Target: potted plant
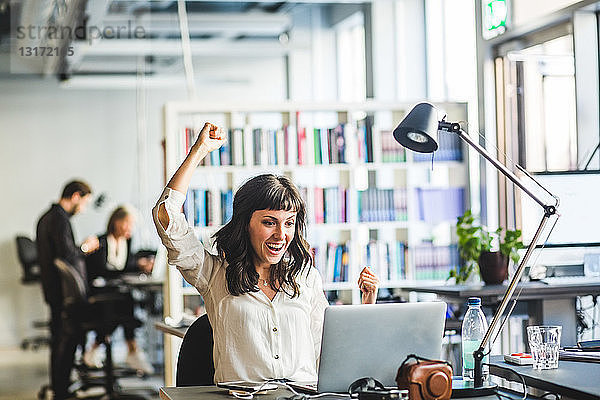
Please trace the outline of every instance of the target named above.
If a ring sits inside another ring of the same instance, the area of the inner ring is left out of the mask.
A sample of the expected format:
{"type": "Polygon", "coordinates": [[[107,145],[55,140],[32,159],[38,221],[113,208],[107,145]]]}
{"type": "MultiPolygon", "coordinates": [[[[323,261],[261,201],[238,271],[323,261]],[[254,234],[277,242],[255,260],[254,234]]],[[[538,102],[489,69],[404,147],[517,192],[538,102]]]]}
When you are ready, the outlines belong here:
{"type": "Polygon", "coordinates": [[[508,278],[508,265],[510,259],[517,264],[520,257],[517,251],[525,247],[520,239],[521,235],[521,230],[507,230],[502,235],[503,229],[499,228],[491,233],[477,221],[469,209],[462,216],[458,217],[456,229],[458,241],[459,252],[464,264],[455,270],[451,270],[449,277],[455,277],[457,284],[466,282],[472,272],[479,268],[482,279],[486,284],[500,284],[508,278]],[[493,244],[498,243],[497,250],[492,251],[493,244]]]}

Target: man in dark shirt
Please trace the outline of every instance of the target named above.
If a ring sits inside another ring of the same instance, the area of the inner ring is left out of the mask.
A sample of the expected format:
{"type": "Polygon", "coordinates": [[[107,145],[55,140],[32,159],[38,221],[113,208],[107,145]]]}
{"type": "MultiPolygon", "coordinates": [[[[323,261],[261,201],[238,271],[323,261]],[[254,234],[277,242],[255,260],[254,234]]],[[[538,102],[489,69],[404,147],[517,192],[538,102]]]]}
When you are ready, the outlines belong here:
{"type": "Polygon", "coordinates": [[[86,275],[84,255],[94,252],[98,247],[98,240],[95,236],[87,238],[79,247],[75,243],[70,221],[70,217],[80,212],[84,211],[91,198],[91,189],[89,185],[80,181],[71,181],[64,187],[60,200],[49,209],[40,219],[37,226],[37,237],[38,257],[41,270],[42,287],[46,303],[49,305],[51,313],[51,345],[50,368],[51,385],[55,395],[55,399],[64,399],[67,395],[71,368],[74,354],[60,354],[60,339],[63,333],[62,320],[61,314],[63,297],[59,273],[54,263],[54,258],[61,258],[77,269],[85,281],[86,275]]]}

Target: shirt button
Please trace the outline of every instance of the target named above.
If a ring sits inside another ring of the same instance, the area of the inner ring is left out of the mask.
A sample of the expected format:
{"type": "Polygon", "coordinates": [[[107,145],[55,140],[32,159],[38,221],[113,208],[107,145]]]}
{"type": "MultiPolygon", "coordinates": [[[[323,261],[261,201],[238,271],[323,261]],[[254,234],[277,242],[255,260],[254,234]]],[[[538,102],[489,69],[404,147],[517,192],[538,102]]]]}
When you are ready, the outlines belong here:
{"type": "Polygon", "coordinates": [[[279,355],[275,355],[274,357],[275,359],[279,359],[279,355]]]}
{"type": "Polygon", "coordinates": [[[277,332],[278,331],[277,327],[273,327],[272,331],[273,329],[273,332],[277,332]]]}

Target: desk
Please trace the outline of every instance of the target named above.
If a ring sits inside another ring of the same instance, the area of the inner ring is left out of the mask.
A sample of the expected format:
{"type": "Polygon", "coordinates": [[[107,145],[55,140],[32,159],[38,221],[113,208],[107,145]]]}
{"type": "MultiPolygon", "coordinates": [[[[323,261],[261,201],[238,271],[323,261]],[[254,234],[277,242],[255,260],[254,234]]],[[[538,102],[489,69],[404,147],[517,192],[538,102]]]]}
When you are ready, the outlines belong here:
{"type": "MultiPolygon", "coordinates": [[[[563,325],[561,341],[563,346],[576,344],[577,338],[576,307],[575,300],[577,296],[594,295],[600,295],[600,284],[596,283],[586,284],[579,284],[549,285],[539,282],[522,282],[516,288],[515,295],[522,289],[519,299],[527,302],[527,306],[530,325],[563,325]]],[[[482,297],[482,304],[494,307],[499,304],[508,286],[500,285],[448,285],[446,286],[431,286],[427,287],[409,286],[402,286],[401,290],[407,292],[413,291],[417,292],[434,293],[446,300],[464,303],[468,297],[482,297]]]]}
{"type": "MultiPolygon", "coordinates": [[[[202,387],[164,387],[160,388],[159,395],[162,400],[197,400],[220,399],[236,399],[232,396],[228,395],[228,391],[214,386],[206,386],[202,387]]],[[[274,400],[281,396],[291,396],[293,392],[283,389],[278,390],[259,396],[255,396],[255,400],[274,400]]],[[[494,395],[468,398],[472,400],[498,400],[498,397],[494,395]]],[[[509,399],[519,399],[522,397],[503,392],[501,393],[509,399]]],[[[340,397],[328,396],[324,396],[319,399],[341,399],[340,397]]]]}
{"type": "Polygon", "coordinates": [[[156,290],[160,291],[164,283],[163,280],[158,280],[144,274],[138,273],[128,273],[126,274],[122,274],[118,279],[122,280],[127,286],[148,290],[156,290]]]}
{"type": "Polygon", "coordinates": [[[170,334],[176,336],[180,338],[183,338],[186,332],[189,327],[188,326],[178,327],[174,327],[163,322],[157,321],[154,325],[156,329],[157,329],[165,333],[170,334]]]}
{"type": "Polygon", "coordinates": [[[491,374],[506,379],[519,382],[518,377],[508,371],[495,367],[495,365],[506,367],[513,369],[523,376],[527,385],[551,392],[555,392],[570,398],[580,400],[600,400],[600,363],[588,363],[568,361],[559,361],[559,368],[554,370],[535,370],[530,366],[517,366],[505,363],[502,356],[492,356],[490,370],[491,374]]]}
{"type": "Polygon", "coordinates": [[[143,330],[143,334],[138,333],[139,344],[146,350],[150,361],[153,365],[158,366],[162,369],[164,364],[164,358],[163,349],[164,347],[162,334],[155,330],[153,322],[161,320],[163,311],[163,298],[162,293],[163,285],[163,281],[155,279],[150,276],[139,273],[125,273],[106,281],[106,287],[123,292],[129,293],[134,302],[135,308],[134,315],[143,322],[142,326],[138,329],[143,330]]]}

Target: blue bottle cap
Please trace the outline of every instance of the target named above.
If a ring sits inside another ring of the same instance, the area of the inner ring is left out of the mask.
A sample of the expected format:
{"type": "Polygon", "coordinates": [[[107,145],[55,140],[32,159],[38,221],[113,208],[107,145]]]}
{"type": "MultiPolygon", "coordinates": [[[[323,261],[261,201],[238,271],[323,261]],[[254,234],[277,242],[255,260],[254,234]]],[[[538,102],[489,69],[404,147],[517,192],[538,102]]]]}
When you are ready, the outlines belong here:
{"type": "Polygon", "coordinates": [[[470,297],[469,299],[468,297],[467,304],[469,306],[474,306],[472,305],[480,306],[481,304],[481,299],[477,297],[470,297]]]}

